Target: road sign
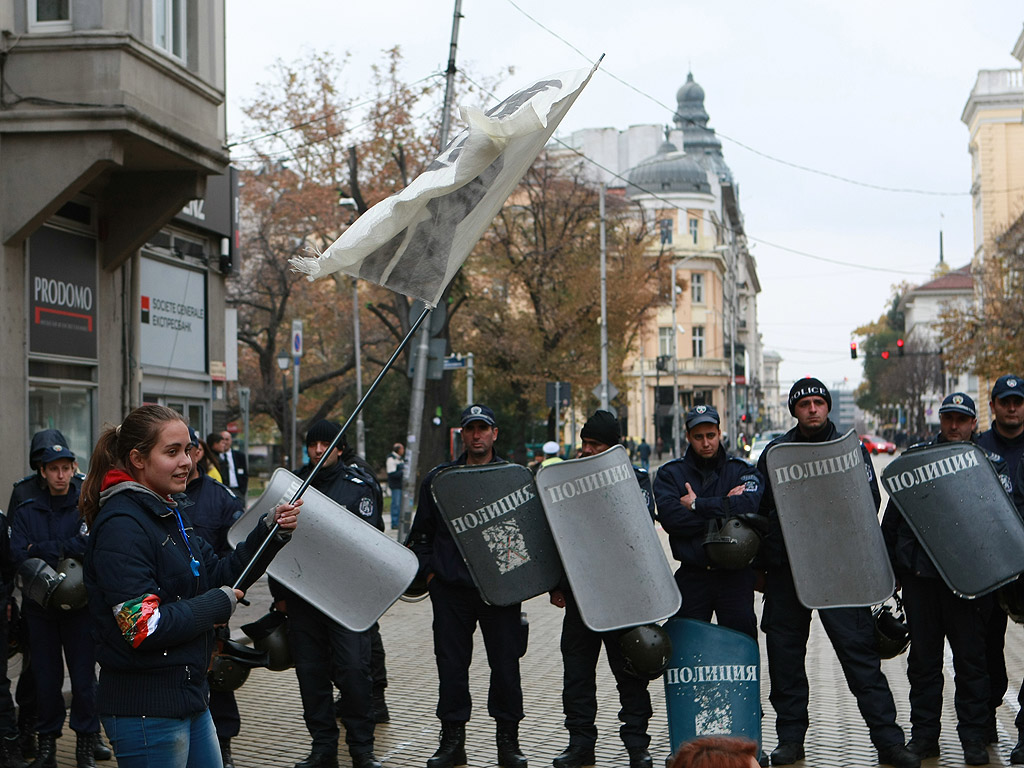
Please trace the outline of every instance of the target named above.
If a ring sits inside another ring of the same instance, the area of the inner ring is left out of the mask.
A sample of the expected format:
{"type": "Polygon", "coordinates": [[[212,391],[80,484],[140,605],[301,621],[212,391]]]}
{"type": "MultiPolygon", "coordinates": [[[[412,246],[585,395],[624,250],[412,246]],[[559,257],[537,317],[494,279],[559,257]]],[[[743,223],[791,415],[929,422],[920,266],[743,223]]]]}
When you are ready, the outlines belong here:
{"type": "MultiPolygon", "coordinates": [[[[567,408],[571,400],[571,386],[569,382],[558,382],[557,397],[560,408],[567,408]]],[[[551,408],[555,407],[556,401],[556,382],[546,382],[546,401],[547,407],[551,408]]]]}
{"type": "Polygon", "coordinates": [[[291,340],[291,353],[294,358],[301,358],[303,353],[303,321],[299,319],[292,321],[291,340]]]}
{"type": "Polygon", "coordinates": [[[462,369],[467,367],[467,358],[459,355],[451,355],[443,359],[443,370],[453,370],[462,369]]]}
{"type": "MultiPolygon", "coordinates": [[[[608,401],[615,399],[619,393],[619,390],[610,381],[608,384],[608,401]]],[[[592,390],[592,394],[600,400],[602,388],[600,384],[592,390]]]]}

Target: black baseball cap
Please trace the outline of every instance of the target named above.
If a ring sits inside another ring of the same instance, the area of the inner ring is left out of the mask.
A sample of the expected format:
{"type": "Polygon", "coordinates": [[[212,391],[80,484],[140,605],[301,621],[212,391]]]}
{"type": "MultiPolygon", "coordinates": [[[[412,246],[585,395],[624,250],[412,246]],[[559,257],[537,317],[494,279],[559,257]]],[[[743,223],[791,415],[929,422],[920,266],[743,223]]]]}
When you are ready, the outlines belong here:
{"type": "Polygon", "coordinates": [[[474,421],[481,421],[490,426],[496,426],[496,420],[493,411],[485,405],[477,404],[472,404],[463,411],[461,418],[461,426],[465,427],[470,423],[474,421]]]}
{"type": "Polygon", "coordinates": [[[688,431],[697,425],[704,423],[720,424],[720,420],[718,412],[713,406],[700,404],[690,409],[687,413],[685,419],[686,430],[688,431]]]}
{"type": "Polygon", "coordinates": [[[1015,396],[1024,398],[1024,380],[1017,376],[1012,374],[1007,374],[998,378],[992,388],[991,397],[992,400],[1006,398],[1004,397],[1015,396]]]}
{"type": "Polygon", "coordinates": [[[947,396],[943,401],[939,409],[939,414],[953,412],[966,414],[973,418],[977,418],[977,410],[973,399],[967,394],[960,392],[956,392],[947,396]]]}

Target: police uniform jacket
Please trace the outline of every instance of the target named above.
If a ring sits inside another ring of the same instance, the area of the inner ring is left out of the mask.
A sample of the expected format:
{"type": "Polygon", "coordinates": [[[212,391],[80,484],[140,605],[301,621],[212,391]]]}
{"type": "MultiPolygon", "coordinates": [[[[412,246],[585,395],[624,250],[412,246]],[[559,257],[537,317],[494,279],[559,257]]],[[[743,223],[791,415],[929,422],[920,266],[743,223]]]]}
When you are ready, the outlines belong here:
{"type": "Polygon", "coordinates": [[[227,539],[228,530],[244,511],[244,506],[241,500],[231,489],[201,472],[196,478],[189,482],[184,493],[176,497],[180,509],[187,510],[197,534],[207,541],[218,555],[228,553],[231,548],[227,539]]]}
{"type": "MultiPolygon", "coordinates": [[[[476,588],[467,566],[434,500],[431,488],[432,479],[443,469],[454,466],[466,465],[467,453],[463,452],[456,461],[438,465],[430,471],[421,484],[416,514],[410,532],[409,543],[420,562],[420,576],[425,577],[431,573],[447,585],[476,588]]],[[[490,463],[506,463],[494,451],[490,463]]]]}
{"type": "MultiPolygon", "coordinates": [[[[77,508],[79,493],[73,486],[66,495],[52,497],[47,490],[25,501],[14,510],[11,521],[11,555],[15,569],[28,558],[41,558],[54,570],[59,570],[59,561],[65,557],[83,558],[86,550],[87,529],[77,508]]],[[[32,600],[25,600],[23,608],[28,613],[44,613],[44,609],[32,600]]]]}
{"type": "MultiPolygon", "coordinates": [[[[939,572],[894,502],[889,500],[882,521],[882,530],[889,556],[896,574],[908,574],[928,578],[940,578],[939,572]]],[[[1006,473],[1006,464],[1002,457],[989,451],[985,452],[1008,494],[1012,493],[1012,484],[1006,473]]],[[[940,433],[935,439],[912,446],[908,452],[938,444],[948,442],[940,433]]],[[[972,436],[972,442],[978,443],[972,436]]]]}
{"type": "MultiPolygon", "coordinates": [[[[91,530],[86,551],[85,574],[97,659],[101,666],[96,706],[101,715],[185,718],[204,712],[209,702],[207,671],[215,643],[213,626],[227,622],[233,611],[233,598],[224,590],[237,578],[269,532],[266,515],[232,553],[219,558],[208,543],[194,533],[187,513],[180,514],[187,539],[182,534],[173,500],[159,496],[116,469],[104,478],[100,510],[91,530]]],[[[268,545],[268,552],[278,552],[291,535],[279,532],[268,545]]]]}
{"type": "Polygon", "coordinates": [[[1003,458],[1006,464],[1006,473],[1014,482],[1014,500],[1019,513],[1024,514],[1024,498],[1020,493],[1018,477],[1024,468],[1022,460],[1024,456],[1024,433],[1015,438],[1008,439],[1003,436],[993,427],[977,435],[975,443],[984,449],[1003,458]]]}
{"type": "MultiPolygon", "coordinates": [[[[771,484],[771,479],[767,469],[767,454],[771,447],[781,443],[808,442],[812,443],[827,442],[841,437],[834,423],[828,420],[825,426],[814,435],[805,436],[796,425],[786,433],[772,441],[759,458],[757,470],[765,481],[759,512],[769,518],[769,531],[763,538],[755,565],[766,568],[776,568],[784,565],[788,567],[789,562],[782,534],[771,484]]],[[[865,447],[861,444],[861,451],[867,478],[876,509],[879,507],[881,498],[870,455],[865,447]]]]}
{"type": "Polygon", "coordinates": [[[712,566],[704,551],[703,543],[708,531],[709,522],[758,511],[763,491],[763,481],[756,468],[744,459],[730,457],[721,445],[717,454],[707,461],[703,459],[689,446],[683,456],[665,464],[659,469],[654,482],[654,491],[659,520],[668,534],[673,555],[684,567],[707,568],[712,566]],[[694,511],[682,504],[679,499],[686,494],[687,482],[697,495],[694,511]],[[726,496],[736,486],[744,486],[744,492],[735,496],[726,496]]]}

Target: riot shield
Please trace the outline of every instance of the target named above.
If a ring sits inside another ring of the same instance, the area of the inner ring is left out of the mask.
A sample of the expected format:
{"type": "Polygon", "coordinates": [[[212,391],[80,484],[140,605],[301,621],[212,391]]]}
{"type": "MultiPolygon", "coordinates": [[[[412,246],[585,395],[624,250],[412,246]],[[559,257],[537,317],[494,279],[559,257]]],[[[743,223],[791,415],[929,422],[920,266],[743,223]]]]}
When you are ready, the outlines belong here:
{"type": "Polygon", "coordinates": [[[984,451],[972,443],[956,442],[938,444],[906,452],[887,466],[881,475],[886,489],[948,586],[958,596],[968,598],[981,596],[1012,580],[1024,570],[1024,526],[984,451]]]}
{"type": "Polygon", "coordinates": [[[442,470],[432,479],[431,491],[441,514],[459,549],[484,600],[492,605],[505,606],[520,602],[556,588],[562,575],[561,563],[537,494],[533,474],[526,467],[515,464],[490,464],[481,466],[455,466],[442,470]]]}
{"type": "Polygon", "coordinates": [[[869,606],[883,602],[894,592],[895,580],[879,525],[877,508],[869,484],[871,467],[865,467],[860,442],[852,430],[842,438],[824,443],[781,443],[769,448],[765,460],[798,598],[803,605],[811,609],[839,607],[869,606]]]}
{"type": "Polygon", "coordinates": [[[757,741],[760,750],[761,733],[760,678],[760,658],[757,644],[754,639],[738,631],[691,619],[673,618],[663,626],[671,638],[673,651],[669,667],[663,676],[664,680],[671,752],[675,753],[682,744],[702,736],[725,735],[744,737],[757,741]]]}
{"type": "MultiPolygon", "coordinates": [[[[267,573],[334,620],[352,631],[363,631],[370,628],[401,595],[412,581],[418,569],[418,560],[411,551],[312,487],[304,493],[299,523],[289,544],[270,562],[267,573]]],[[[302,483],[300,479],[285,469],[276,469],[262,496],[234,523],[227,536],[233,547],[246,538],[261,515],[271,512],[276,505],[289,502],[302,483]]]]}
{"type": "Polygon", "coordinates": [[[549,465],[538,470],[536,482],[545,514],[583,621],[590,629],[600,632],[656,622],[673,615],[682,602],[665,554],[626,452],[620,445],[597,455],[549,465]]]}

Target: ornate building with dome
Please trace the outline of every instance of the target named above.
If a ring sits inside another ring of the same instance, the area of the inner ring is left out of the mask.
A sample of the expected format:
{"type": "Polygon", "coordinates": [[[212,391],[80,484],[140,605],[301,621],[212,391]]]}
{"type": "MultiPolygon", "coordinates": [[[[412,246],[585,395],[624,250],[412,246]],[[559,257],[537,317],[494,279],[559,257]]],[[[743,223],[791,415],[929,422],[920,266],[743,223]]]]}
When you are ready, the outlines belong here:
{"type": "Polygon", "coordinates": [[[677,107],[671,127],[637,124],[623,131],[613,128],[581,129],[563,140],[590,160],[591,178],[642,206],[647,219],[657,224],[651,252],[667,252],[671,257],[675,296],[667,293],[642,333],[640,348],[627,362],[624,374],[629,386],[616,402],[630,437],[661,445],[666,456],[686,448],[681,419],[691,406],[703,403],[715,406],[723,417],[722,427],[734,444],[739,433],[747,437],[770,425],[763,403],[763,354],[757,322],[757,295],[760,291],[755,260],[748,251],[738,189],[704,105],[705,93],[690,73],[676,95],[677,107]]]}

